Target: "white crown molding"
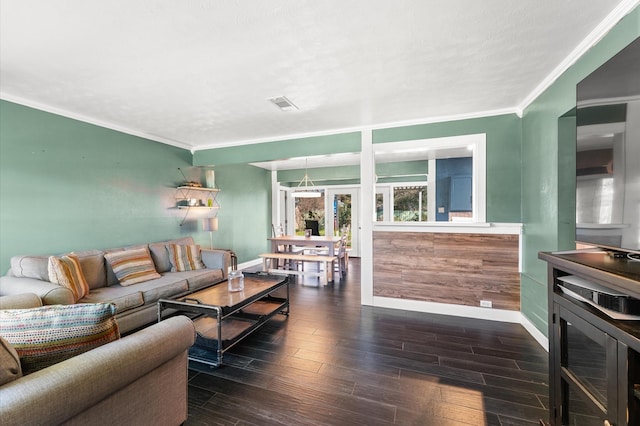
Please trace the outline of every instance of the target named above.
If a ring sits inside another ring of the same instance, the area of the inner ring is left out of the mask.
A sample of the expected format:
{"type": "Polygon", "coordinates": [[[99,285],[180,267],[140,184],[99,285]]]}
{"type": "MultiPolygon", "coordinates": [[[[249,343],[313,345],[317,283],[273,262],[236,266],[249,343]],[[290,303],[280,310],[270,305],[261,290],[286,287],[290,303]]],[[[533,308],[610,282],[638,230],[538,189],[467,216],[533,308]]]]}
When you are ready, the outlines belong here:
{"type": "Polygon", "coordinates": [[[436,117],[401,121],[380,124],[366,127],[374,130],[389,129],[399,127],[437,123],[442,123],[454,121],[464,120],[510,114],[517,114],[518,112],[516,107],[493,110],[489,110],[471,113],[436,117]]]}
{"type": "Polygon", "coordinates": [[[187,144],[155,135],[135,130],[119,125],[90,117],[72,112],[56,107],[34,101],[29,100],[0,91],[0,99],[25,106],[80,121],[134,136],[173,146],[192,151],[193,147],[187,144]]]}
{"type": "Polygon", "coordinates": [[[509,114],[516,114],[521,117],[521,112],[516,108],[509,108],[454,115],[390,122],[371,125],[332,129],[321,131],[283,135],[266,138],[247,139],[228,143],[203,145],[197,147],[181,142],[140,131],[72,112],[56,107],[9,94],[0,90],[0,99],[80,121],[139,137],[181,148],[188,150],[193,154],[197,151],[220,148],[233,147],[245,145],[283,141],[313,137],[326,136],[366,130],[373,130],[390,129],[398,127],[455,121],[509,114]]]}
{"type": "Polygon", "coordinates": [[[289,140],[332,135],[354,132],[369,130],[375,130],[390,129],[400,127],[438,123],[479,118],[510,114],[517,114],[521,117],[516,107],[503,109],[483,111],[479,112],[465,114],[415,119],[367,125],[313,132],[292,134],[263,138],[250,139],[220,144],[203,145],[193,149],[193,152],[197,151],[246,145],[285,141],[289,140]]]}
{"type": "Polygon", "coordinates": [[[640,0],[624,0],[572,51],[572,52],[528,95],[516,109],[520,112],[518,116],[522,116],[524,110],[548,88],[582,56],[594,45],[598,42],[623,18],[632,11],[640,4],[640,0]]]}

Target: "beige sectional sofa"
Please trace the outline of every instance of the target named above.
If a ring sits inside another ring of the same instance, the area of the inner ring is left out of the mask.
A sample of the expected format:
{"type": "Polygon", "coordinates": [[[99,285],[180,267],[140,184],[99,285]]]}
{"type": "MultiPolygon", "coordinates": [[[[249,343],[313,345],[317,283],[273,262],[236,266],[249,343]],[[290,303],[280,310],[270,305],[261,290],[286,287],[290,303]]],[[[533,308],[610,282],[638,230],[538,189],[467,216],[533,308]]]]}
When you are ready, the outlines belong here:
{"type": "MultiPolygon", "coordinates": [[[[4,384],[0,386],[0,422],[3,426],[46,425],[176,425],[184,423],[188,417],[187,365],[188,348],[194,343],[195,331],[192,321],[183,316],[176,316],[112,342],[4,384]]],[[[21,299],[21,304],[6,305],[2,308],[27,308],[21,299]]]]}
{"type": "MultiPolygon", "coordinates": [[[[161,298],[175,298],[226,279],[231,261],[230,251],[201,249],[202,261],[207,268],[182,272],[171,272],[171,265],[166,244],[193,245],[194,241],[190,236],[182,239],[103,250],[91,250],[74,252],[79,258],[82,272],[91,291],[77,303],[114,303],[117,308],[116,318],[121,333],[124,334],[145,326],[157,320],[157,301],[161,298]],[[109,263],[105,261],[105,253],[147,247],[160,278],[126,286],[120,285],[109,263]]],[[[74,296],[71,290],[63,286],[51,283],[48,274],[48,256],[16,256],[11,259],[11,268],[5,276],[0,277],[0,295],[13,295],[23,293],[36,293],[45,305],[75,303],[74,296]]]]}

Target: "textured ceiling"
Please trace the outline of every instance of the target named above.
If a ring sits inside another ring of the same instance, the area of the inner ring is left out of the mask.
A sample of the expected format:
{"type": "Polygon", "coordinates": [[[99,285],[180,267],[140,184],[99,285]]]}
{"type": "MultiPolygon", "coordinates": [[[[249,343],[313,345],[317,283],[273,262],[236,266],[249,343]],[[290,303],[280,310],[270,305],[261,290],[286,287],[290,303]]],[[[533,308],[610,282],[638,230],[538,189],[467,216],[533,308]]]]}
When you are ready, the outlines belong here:
{"type": "Polygon", "coordinates": [[[351,0],[188,1],[0,0],[0,97],[6,99],[190,149],[200,149],[394,123],[421,122],[499,112],[517,112],[551,75],[606,21],[613,22],[639,2],[635,1],[595,0],[449,0],[351,0]],[[300,108],[295,112],[281,112],[266,99],[284,95],[300,108]]]}

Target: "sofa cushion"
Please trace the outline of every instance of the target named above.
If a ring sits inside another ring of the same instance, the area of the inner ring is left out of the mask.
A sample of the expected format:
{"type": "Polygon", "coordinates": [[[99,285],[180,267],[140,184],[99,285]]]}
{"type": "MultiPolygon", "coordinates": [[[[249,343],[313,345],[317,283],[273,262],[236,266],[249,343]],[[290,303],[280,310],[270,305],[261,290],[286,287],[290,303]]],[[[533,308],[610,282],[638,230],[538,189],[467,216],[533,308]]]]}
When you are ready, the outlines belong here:
{"type": "Polygon", "coordinates": [[[49,281],[53,283],[61,285],[70,289],[73,293],[76,302],[89,293],[89,288],[82,271],[79,259],[76,255],[71,254],[59,257],[50,256],[48,261],[49,281]]]}
{"type": "Polygon", "coordinates": [[[112,268],[120,284],[124,286],[135,284],[159,278],[161,277],[156,270],[147,247],[106,253],[105,258],[112,268]]]}
{"type": "Polygon", "coordinates": [[[11,269],[14,276],[24,278],[32,278],[45,281],[49,281],[48,270],[48,256],[13,256],[11,259],[11,269]]]}
{"type": "Polygon", "coordinates": [[[136,290],[141,291],[145,306],[146,305],[153,304],[162,298],[171,298],[183,294],[188,291],[188,284],[186,279],[182,279],[173,273],[166,273],[160,278],[135,285],[136,290]]]}
{"type": "Polygon", "coordinates": [[[171,272],[179,272],[205,269],[206,267],[202,261],[200,249],[200,245],[187,245],[167,244],[167,248],[171,265],[171,272]]]}
{"type": "Polygon", "coordinates": [[[10,343],[0,336],[0,386],[10,382],[22,376],[22,371],[19,357],[15,349],[11,345],[10,343]]]}
{"type": "Polygon", "coordinates": [[[172,276],[176,279],[183,279],[187,281],[189,291],[194,291],[212,285],[213,283],[217,283],[223,280],[223,272],[219,269],[204,269],[202,270],[169,273],[166,275],[172,276]]]}
{"type": "Polygon", "coordinates": [[[89,294],[79,301],[81,303],[113,303],[116,307],[116,315],[144,305],[143,297],[141,292],[133,290],[131,286],[125,287],[117,284],[112,286],[99,288],[91,291],[89,294]]]}
{"type": "Polygon", "coordinates": [[[100,250],[87,250],[85,251],[72,252],[79,258],[82,270],[90,290],[97,288],[107,286],[105,265],[104,252],[100,250]]]}
{"type": "Polygon", "coordinates": [[[75,304],[71,305],[53,305],[30,309],[16,309],[0,311],[0,334],[14,347],[20,358],[23,374],[28,374],[115,340],[119,338],[118,326],[114,318],[115,306],[111,304],[75,304]]]}
{"type": "Polygon", "coordinates": [[[185,237],[179,239],[149,244],[149,251],[156,267],[157,272],[162,273],[171,271],[171,265],[167,248],[167,244],[172,244],[187,245],[194,244],[193,237],[185,237]]]}

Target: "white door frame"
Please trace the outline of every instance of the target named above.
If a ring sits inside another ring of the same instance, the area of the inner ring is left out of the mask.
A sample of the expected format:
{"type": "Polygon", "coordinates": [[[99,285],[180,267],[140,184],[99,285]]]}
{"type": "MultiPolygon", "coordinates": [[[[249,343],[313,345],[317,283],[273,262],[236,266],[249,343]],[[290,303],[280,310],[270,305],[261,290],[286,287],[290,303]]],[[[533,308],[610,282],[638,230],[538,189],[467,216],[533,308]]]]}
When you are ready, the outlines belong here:
{"type": "Polygon", "coordinates": [[[333,234],[333,200],[336,194],[351,194],[351,248],[350,255],[356,257],[360,257],[360,215],[359,211],[360,207],[360,189],[359,185],[338,185],[334,186],[325,187],[325,228],[327,235],[333,234]]]}
{"type": "Polygon", "coordinates": [[[283,225],[285,234],[292,235],[295,231],[295,224],[293,220],[295,213],[291,195],[292,189],[288,187],[280,185],[277,179],[277,171],[271,171],[272,189],[272,225],[277,229],[278,225],[283,225]]]}

